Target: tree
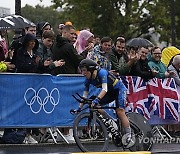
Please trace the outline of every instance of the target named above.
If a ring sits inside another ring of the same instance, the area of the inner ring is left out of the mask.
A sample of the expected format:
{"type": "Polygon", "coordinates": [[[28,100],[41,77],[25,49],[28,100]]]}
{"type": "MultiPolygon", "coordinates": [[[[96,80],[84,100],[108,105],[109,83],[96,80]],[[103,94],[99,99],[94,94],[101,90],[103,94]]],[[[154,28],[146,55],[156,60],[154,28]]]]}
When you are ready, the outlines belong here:
{"type": "Polygon", "coordinates": [[[138,0],[103,0],[91,0],[87,1],[81,0],[62,0],[64,1],[53,0],[55,8],[59,7],[63,7],[64,11],[62,15],[67,20],[71,20],[77,28],[81,29],[85,26],[88,26],[93,29],[93,32],[102,36],[108,35],[114,38],[115,38],[119,35],[125,35],[127,38],[140,36],[144,34],[148,35],[149,31],[149,27],[150,29],[152,25],[151,22],[151,18],[143,9],[147,7],[150,4],[146,1],[138,0]]]}
{"type": "MultiPolygon", "coordinates": [[[[82,0],[61,0],[63,1],[56,0],[52,0],[54,4],[53,7],[56,8],[60,7],[64,10],[60,17],[65,20],[69,20],[79,29],[80,29],[86,26],[90,27],[93,31],[93,33],[103,36],[108,35],[115,39],[119,35],[124,35],[128,39],[134,37],[142,36],[146,38],[150,39],[152,33],[159,34],[160,36],[160,41],[166,41],[168,46],[171,41],[171,30],[170,1],[164,0],[102,0],[90,0],[86,1],[82,0]]],[[[180,5],[180,1],[175,0],[175,9],[174,7],[175,15],[175,21],[176,35],[178,40],[180,40],[180,29],[180,22],[179,18],[180,14],[178,7],[180,5]]]]}
{"type": "MultiPolygon", "coordinates": [[[[141,36],[151,40],[152,33],[160,35],[159,41],[166,41],[168,46],[172,42],[171,37],[171,14],[170,5],[171,0],[108,0],[90,0],[86,1],[82,0],[61,0],[63,1],[56,0],[52,0],[53,4],[49,9],[49,10],[39,6],[37,6],[33,9],[32,7],[28,6],[23,10],[26,17],[34,21],[38,21],[47,20],[54,25],[58,26],[58,23],[64,23],[67,21],[71,21],[76,28],[80,30],[84,27],[90,27],[93,33],[102,36],[109,36],[114,39],[120,35],[124,35],[128,39],[141,36]],[[55,9],[60,8],[64,11],[58,13],[51,16],[53,8],[55,9]],[[61,21],[55,24],[54,24],[57,20],[61,21]],[[28,11],[25,9],[29,9],[28,11]]],[[[180,22],[179,18],[180,16],[180,12],[178,6],[180,5],[180,1],[174,0],[174,4],[175,26],[176,42],[180,44],[180,22]]]]}
{"type": "Polygon", "coordinates": [[[22,8],[22,16],[30,20],[35,23],[36,23],[40,22],[45,21],[49,22],[52,26],[55,32],[58,26],[60,22],[61,24],[61,19],[60,21],[59,17],[61,13],[55,10],[54,8],[50,7],[46,7],[38,5],[37,5],[34,7],[33,7],[29,5],[24,5],[26,6],[22,8]]]}

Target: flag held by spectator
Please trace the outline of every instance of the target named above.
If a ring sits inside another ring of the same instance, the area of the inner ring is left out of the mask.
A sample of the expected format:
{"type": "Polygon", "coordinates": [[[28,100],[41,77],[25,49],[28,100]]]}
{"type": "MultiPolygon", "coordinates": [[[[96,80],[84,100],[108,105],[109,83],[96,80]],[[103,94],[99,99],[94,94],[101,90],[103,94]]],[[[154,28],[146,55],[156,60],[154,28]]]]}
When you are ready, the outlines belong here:
{"type": "Polygon", "coordinates": [[[121,79],[125,85],[128,89],[128,91],[126,109],[134,112],[138,112],[142,114],[148,119],[149,119],[151,115],[158,115],[160,118],[165,119],[172,119],[178,121],[180,121],[180,110],[179,112],[180,104],[180,100],[179,95],[177,91],[176,85],[173,79],[172,78],[160,79],[154,78],[146,82],[141,78],[139,77],[135,77],[127,76],[125,77],[121,77],[121,79]]]}

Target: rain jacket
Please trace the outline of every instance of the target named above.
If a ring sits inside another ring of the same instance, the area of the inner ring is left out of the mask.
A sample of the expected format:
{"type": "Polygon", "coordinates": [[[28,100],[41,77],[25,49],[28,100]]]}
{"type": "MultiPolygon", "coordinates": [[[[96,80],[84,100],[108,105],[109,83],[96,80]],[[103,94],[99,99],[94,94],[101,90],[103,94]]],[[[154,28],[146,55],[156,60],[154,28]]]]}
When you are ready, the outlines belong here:
{"type": "Polygon", "coordinates": [[[22,47],[18,50],[16,57],[16,70],[17,68],[16,72],[19,73],[38,73],[38,69],[39,65],[36,62],[36,57],[37,57],[35,53],[35,52],[37,49],[39,44],[38,41],[34,35],[30,34],[26,34],[22,43],[22,47]],[[27,49],[27,45],[29,41],[32,41],[30,40],[35,40],[36,43],[34,48],[33,49],[33,53],[32,57],[28,54],[27,49]]]}
{"type": "Polygon", "coordinates": [[[50,73],[51,70],[55,68],[55,64],[53,63],[52,62],[49,66],[45,67],[44,65],[44,61],[48,59],[51,60],[52,60],[52,53],[51,49],[49,49],[45,46],[44,45],[42,41],[43,40],[39,40],[39,46],[36,53],[41,59],[39,62],[39,65],[40,73],[50,73]]]}
{"type": "Polygon", "coordinates": [[[148,64],[151,69],[154,69],[160,73],[157,73],[155,77],[160,78],[165,78],[165,73],[167,70],[167,66],[166,68],[165,64],[160,61],[155,61],[154,58],[151,57],[150,62],[149,60],[148,64]]]}
{"type": "Polygon", "coordinates": [[[54,43],[53,50],[53,61],[57,60],[64,59],[65,63],[63,66],[54,68],[51,72],[52,75],[65,74],[77,74],[78,67],[80,62],[83,58],[80,54],[79,56],[76,50],[70,42],[70,41],[65,38],[64,38],[59,35],[57,35],[55,45],[54,43]]]}
{"type": "Polygon", "coordinates": [[[162,55],[161,60],[165,65],[167,68],[169,64],[172,57],[178,54],[180,54],[180,50],[173,46],[169,47],[167,47],[162,50],[162,55]]]}
{"type": "Polygon", "coordinates": [[[132,68],[127,65],[128,59],[127,55],[124,53],[121,55],[116,52],[114,48],[113,48],[111,53],[110,56],[110,60],[112,65],[111,70],[115,70],[121,75],[129,75],[129,73],[131,69],[132,68]]]}
{"type": "Polygon", "coordinates": [[[135,76],[139,76],[146,80],[154,78],[153,77],[153,75],[151,70],[148,64],[148,59],[142,60],[143,59],[139,59],[136,64],[132,66],[131,70],[130,75],[135,76]]]}
{"type": "Polygon", "coordinates": [[[168,68],[169,71],[174,72],[175,75],[173,77],[175,81],[175,82],[179,87],[180,85],[180,70],[176,69],[176,68],[172,63],[168,68]]]}
{"type": "Polygon", "coordinates": [[[92,52],[90,56],[90,60],[91,59],[100,65],[101,68],[104,68],[108,70],[111,70],[111,64],[109,56],[109,52],[111,52],[110,50],[108,53],[103,51],[101,51],[101,47],[102,46],[98,45],[96,46],[95,46],[93,51],[92,52]]]}

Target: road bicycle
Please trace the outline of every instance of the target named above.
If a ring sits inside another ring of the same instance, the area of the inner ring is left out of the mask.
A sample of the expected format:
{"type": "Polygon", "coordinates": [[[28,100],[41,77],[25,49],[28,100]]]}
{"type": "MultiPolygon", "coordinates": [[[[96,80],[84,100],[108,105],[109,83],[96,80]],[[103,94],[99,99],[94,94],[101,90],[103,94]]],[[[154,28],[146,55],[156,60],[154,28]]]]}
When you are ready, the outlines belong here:
{"type": "MultiPolygon", "coordinates": [[[[117,108],[115,107],[103,106],[99,106],[91,107],[92,101],[92,99],[88,99],[81,96],[77,93],[75,93],[77,94],[72,96],[80,103],[87,104],[82,108],[80,113],[78,113],[74,121],[73,126],[73,135],[76,143],[80,150],[84,152],[89,152],[98,151],[108,151],[108,147],[110,143],[118,147],[120,147],[125,151],[129,150],[132,151],[147,151],[151,149],[152,145],[151,139],[153,136],[151,127],[147,120],[141,115],[137,113],[127,113],[128,118],[130,122],[130,126],[132,131],[132,142],[128,144],[128,147],[124,142],[126,141],[127,137],[124,133],[121,122],[117,117],[114,119],[106,118],[101,114],[100,110],[105,109],[111,109],[115,110],[117,108]]],[[[74,113],[74,110],[71,110],[71,113],[74,113]]]]}

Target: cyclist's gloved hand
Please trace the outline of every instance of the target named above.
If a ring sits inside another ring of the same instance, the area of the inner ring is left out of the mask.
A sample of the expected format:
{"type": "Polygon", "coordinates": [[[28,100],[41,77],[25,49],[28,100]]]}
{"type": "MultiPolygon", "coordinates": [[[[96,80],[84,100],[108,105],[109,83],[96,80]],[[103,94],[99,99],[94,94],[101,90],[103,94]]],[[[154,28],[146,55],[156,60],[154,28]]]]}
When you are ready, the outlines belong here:
{"type": "Polygon", "coordinates": [[[99,104],[100,100],[97,96],[92,102],[92,104],[96,105],[99,104]]]}
{"type": "Polygon", "coordinates": [[[76,112],[78,113],[81,112],[81,108],[79,107],[76,112]]]}

